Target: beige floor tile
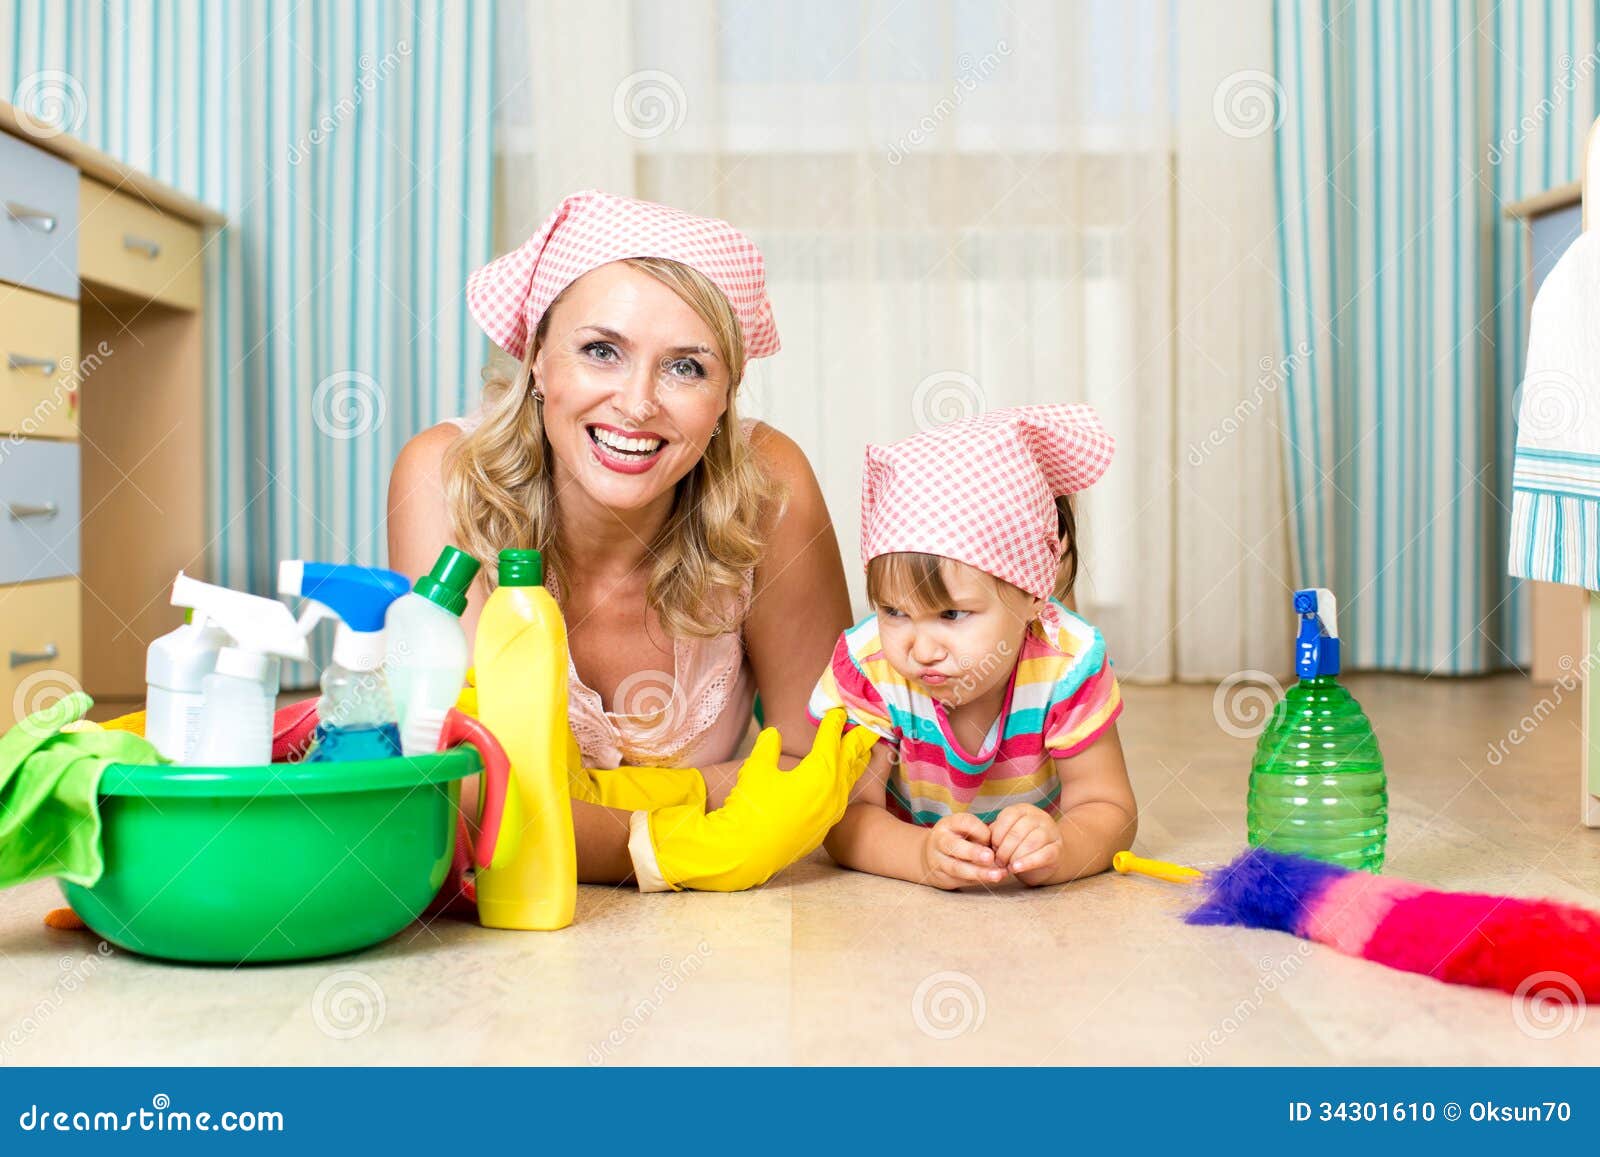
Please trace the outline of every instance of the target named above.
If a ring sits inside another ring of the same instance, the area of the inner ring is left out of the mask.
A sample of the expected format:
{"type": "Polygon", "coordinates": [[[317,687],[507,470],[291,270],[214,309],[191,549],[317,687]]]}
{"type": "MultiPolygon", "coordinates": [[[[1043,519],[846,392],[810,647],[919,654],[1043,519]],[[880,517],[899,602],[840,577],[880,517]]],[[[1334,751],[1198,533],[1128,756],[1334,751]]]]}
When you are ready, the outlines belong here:
{"type": "MultiPolygon", "coordinates": [[[[1501,994],[1456,988],[1355,960],[1272,932],[1188,927],[1180,919],[1193,893],[1151,881],[1104,876],[1059,889],[952,895],[841,871],[819,854],[754,894],[645,896],[613,888],[581,888],[578,923],[559,935],[496,933],[451,920],[416,926],[377,949],[335,960],[245,969],[173,967],[118,952],[100,957],[90,935],[49,932],[38,920],[61,899],[49,882],[0,893],[0,1061],[21,1063],[636,1064],[1293,1064],[1298,1063],[1563,1064],[1600,1063],[1600,1013],[1544,1019],[1501,994]]],[[[1444,886],[1556,897],[1600,908],[1600,835],[1578,824],[1578,701],[1569,695],[1519,744],[1506,737],[1551,692],[1516,676],[1457,680],[1358,675],[1349,684],[1371,713],[1386,752],[1391,788],[1390,872],[1444,886]]],[[[1212,687],[1129,688],[1122,730],[1141,805],[1139,851],[1202,866],[1223,862],[1244,845],[1244,794],[1252,743],[1223,733],[1213,717],[1212,687]]]]}

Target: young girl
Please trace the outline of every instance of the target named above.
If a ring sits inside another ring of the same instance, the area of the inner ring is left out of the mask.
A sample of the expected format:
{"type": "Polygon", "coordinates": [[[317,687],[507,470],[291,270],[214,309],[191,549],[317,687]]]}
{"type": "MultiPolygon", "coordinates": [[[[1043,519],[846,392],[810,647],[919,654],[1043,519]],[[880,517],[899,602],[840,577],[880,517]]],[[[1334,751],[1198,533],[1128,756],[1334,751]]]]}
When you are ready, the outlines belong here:
{"type": "Polygon", "coordinates": [[[1053,884],[1106,870],[1115,851],[1128,847],[1136,829],[1136,808],[1114,723],[1122,704],[1101,633],[1057,600],[1070,596],[1077,560],[1069,495],[1094,483],[1109,465],[1114,443],[1091,408],[1080,405],[1037,405],[998,411],[936,428],[891,446],[868,445],[863,481],[862,544],[871,614],[843,634],[809,704],[813,719],[842,705],[850,721],[881,737],[843,819],[832,829],[825,846],[840,865],[945,889],[999,884],[1011,875],[1027,885],[1053,884]]]}

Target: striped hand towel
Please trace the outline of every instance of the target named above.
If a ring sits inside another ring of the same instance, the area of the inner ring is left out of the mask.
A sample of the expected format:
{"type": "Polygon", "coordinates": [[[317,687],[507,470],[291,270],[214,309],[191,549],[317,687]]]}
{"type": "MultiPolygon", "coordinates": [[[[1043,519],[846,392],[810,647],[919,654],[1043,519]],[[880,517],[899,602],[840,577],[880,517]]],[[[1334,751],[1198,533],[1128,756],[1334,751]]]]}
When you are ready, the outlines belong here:
{"type": "Polygon", "coordinates": [[[1590,231],[1571,246],[1545,280],[1533,304],[1526,371],[1522,382],[1514,466],[1509,572],[1512,576],[1573,584],[1600,591],[1600,231],[1590,231]]]}

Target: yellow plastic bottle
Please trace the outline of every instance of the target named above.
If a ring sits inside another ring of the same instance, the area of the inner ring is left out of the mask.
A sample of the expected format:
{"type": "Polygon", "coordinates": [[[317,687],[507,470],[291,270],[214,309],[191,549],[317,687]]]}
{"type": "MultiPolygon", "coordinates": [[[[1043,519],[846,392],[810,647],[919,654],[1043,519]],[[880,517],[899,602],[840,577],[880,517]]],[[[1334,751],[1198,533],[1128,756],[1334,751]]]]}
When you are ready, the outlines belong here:
{"type": "Polygon", "coordinates": [[[499,740],[511,762],[510,796],[520,814],[520,839],[508,863],[479,871],[475,889],[480,923],[490,928],[556,931],[572,923],[576,899],[576,859],[568,777],[568,650],[564,621],[556,601],[542,584],[543,562],[537,550],[502,550],[499,555],[499,585],[485,604],[477,626],[474,651],[478,717],[499,740]]]}

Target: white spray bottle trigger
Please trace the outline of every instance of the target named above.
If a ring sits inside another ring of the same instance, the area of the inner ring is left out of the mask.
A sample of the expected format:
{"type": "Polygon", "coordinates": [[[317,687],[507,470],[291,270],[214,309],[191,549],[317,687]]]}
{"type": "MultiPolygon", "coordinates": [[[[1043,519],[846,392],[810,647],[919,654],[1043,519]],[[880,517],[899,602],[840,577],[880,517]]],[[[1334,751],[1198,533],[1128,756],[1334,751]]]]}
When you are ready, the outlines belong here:
{"type": "Polygon", "coordinates": [[[303,636],[308,636],[319,622],[327,620],[343,623],[337,613],[324,604],[312,599],[306,599],[304,607],[297,621],[297,628],[303,636]]]}
{"type": "Polygon", "coordinates": [[[173,605],[193,608],[195,617],[226,632],[236,650],[263,655],[274,655],[296,660],[308,660],[309,650],[303,632],[286,606],[274,599],[250,594],[196,580],[180,571],[174,583],[171,601],[173,605]]]}
{"type": "Polygon", "coordinates": [[[1316,597],[1317,615],[1321,622],[1324,635],[1337,639],[1339,635],[1337,624],[1337,599],[1329,588],[1312,588],[1316,597]]]}

